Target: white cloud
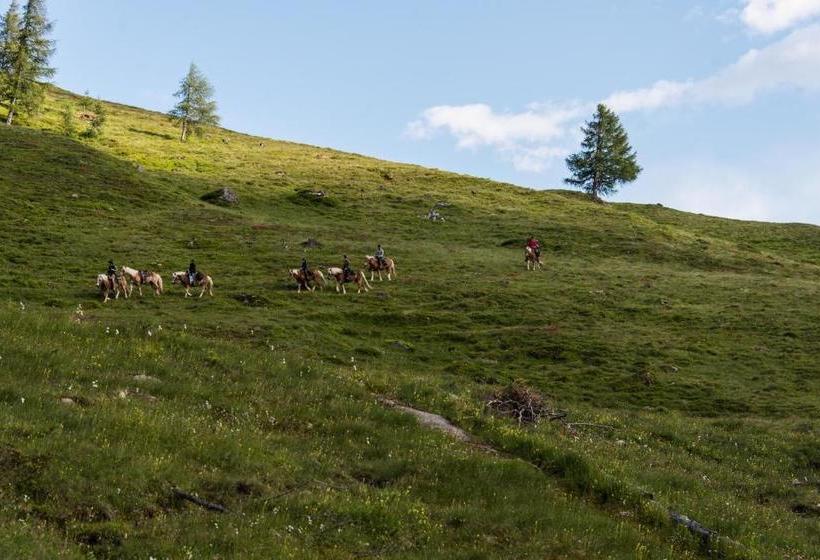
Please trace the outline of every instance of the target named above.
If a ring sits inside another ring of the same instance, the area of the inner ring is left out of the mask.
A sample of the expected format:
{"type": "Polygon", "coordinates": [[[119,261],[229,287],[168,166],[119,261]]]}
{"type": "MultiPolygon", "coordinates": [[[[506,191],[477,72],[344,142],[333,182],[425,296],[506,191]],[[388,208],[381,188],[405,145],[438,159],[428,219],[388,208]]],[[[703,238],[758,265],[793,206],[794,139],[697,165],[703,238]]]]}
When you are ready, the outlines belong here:
{"type": "Polygon", "coordinates": [[[808,91],[820,91],[820,24],[815,24],[795,31],[779,41],[762,48],[749,50],[735,62],[712,76],[698,81],[660,81],[647,88],[613,93],[604,101],[617,111],[623,112],[696,103],[716,102],[729,103],[745,103],[766,92],[780,88],[791,88],[808,91]]]}
{"type": "Polygon", "coordinates": [[[589,109],[576,104],[568,104],[561,106],[532,104],[523,113],[497,112],[487,104],[470,104],[458,106],[441,105],[429,108],[422,113],[421,118],[408,124],[406,134],[415,139],[429,139],[438,131],[444,131],[454,137],[459,148],[492,147],[504,157],[512,162],[517,170],[536,172],[546,168],[552,159],[565,156],[568,151],[550,144],[567,136],[569,125],[574,126],[580,116],[589,109]]]}
{"type": "Polygon", "coordinates": [[[740,15],[742,20],[747,26],[755,31],[763,33],[771,33],[783,30],[814,17],[820,15],[820,0],[745,0],[745,5],[740,15]]]}
{"type": "MultiPolygon", "coordinates": [[[[620,113],[706,103],[738,104],[751,102],[758,96],[777,89],[793,89],[820,93],[820,23],[795,30],[785,37],[765,47],[748,51],[734,63],[701,80],[659,81],[646,88],[614,92],[604,102],[620,113]]],[[[492,148],[519,171],[541,172],[557,159],[565,156],[576,143],[575,134],[583,118],[592,112],[594,104],[573,102],[564,104],[532,104],[521,112],[497,112],[487,104],[443,105],[429,108],[407,126],[406,135],[418,139],[429,139],[438,132],[444,132],[454,137],[459,148],[492,148]]]]}

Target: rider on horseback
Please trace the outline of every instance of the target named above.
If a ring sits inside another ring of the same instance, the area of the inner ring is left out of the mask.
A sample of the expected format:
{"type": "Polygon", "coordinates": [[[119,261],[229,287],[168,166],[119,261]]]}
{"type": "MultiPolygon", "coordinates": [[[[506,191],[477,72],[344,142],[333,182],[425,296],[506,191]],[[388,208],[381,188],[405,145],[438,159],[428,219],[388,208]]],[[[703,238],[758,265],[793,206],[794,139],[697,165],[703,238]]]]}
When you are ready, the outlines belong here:
{"type": "Polygon", "coordinates": [[[375,252],[375,257],[377,261],[379,269],[383,269],[386,268],[385,253],[381,245],[379,243],[375,252]]]}
{"type": "Polygon", "coordinates": [[[194,261],[192,260],[189,265],[187,272],[189,285],[194,286],[197,274],[196,265],[194,261]]]}
{"type": "Polygon", "coordinates": [[[108,261],[107,275],[113,287],[116,283],[117,269],[112,259],[108,261]]]}
{"type": "Polygon", "coordinates": [[[347,255],[344,255],[342,269],[343,273],[343,277],[346,281],[350,280],[353,276],[353,272],[350,265],[350,262],[347,255]]]}
{"type": "Polygon", "coordinates": [[[536,258],[536,259],[540,259],[541,249],[539,241],[530,234],[527,241],[527,247],[532,250],[536,258]]]}
{"type": "Polygon", "coordinates": [[[307,287],[308,282],[313,276],[312,272],[310,271],[306,257],[303,257],[301,264],[300,270],[304,281],[305,287],[307,287]]]}

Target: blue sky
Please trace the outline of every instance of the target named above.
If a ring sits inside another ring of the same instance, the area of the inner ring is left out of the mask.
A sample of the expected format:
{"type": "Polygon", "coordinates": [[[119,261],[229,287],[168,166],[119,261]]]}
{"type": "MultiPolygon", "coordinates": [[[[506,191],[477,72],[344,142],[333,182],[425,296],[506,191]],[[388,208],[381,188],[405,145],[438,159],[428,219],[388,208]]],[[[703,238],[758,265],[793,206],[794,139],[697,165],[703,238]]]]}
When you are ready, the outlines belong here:
{"type": "Polygon", "coordinates": [[[659,203],[686,210],[739,218],[820,223],[820,0],[713,0],[705,3],[676,0],[471,1],[439,0],[404,2],[364,1],[277,2],[266,0],[164,0],[49,0],[49,14],[55,21],[57,85],[108,99],[164,111],[173,105],[173,94],[190,61],[195,61],[214,84],[224,125],[232,129],[462,172],[538,188],[562,187],[565,154],[578,146],[578,128],[597,101],[606,101],[621,114],[645,171],[636,183],[625,186],[615,200],[659,203]]]}

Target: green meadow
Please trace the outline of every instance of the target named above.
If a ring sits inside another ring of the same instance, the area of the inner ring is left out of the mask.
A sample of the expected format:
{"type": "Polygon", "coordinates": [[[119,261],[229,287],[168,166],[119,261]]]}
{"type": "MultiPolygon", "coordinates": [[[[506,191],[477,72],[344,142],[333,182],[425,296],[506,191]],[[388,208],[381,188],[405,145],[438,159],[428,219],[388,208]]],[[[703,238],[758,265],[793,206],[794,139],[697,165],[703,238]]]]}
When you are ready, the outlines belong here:
{"type": "Polygon", "coordinates": [[[478,178],[216,129],[183,144],[165,115],[110,103],[107,129],[98,140],[60,135],[60,108],[75,95],[50,87],[44,112],[0,133],[0,472],[0,558],[462,558],[677,559],[681,558],[820,559],[820,227],[746,222],[683,213],[658,206],[596,203],[568,190],[536,191],[478,178]],[[345,253],[357,269],[379,242],[397,262],[397,280],[374,283],[369,293],[338,295],[332,288],[298,295],[286,272],[306,256],[312,266],[339,266],[345,253]],[[526,385],[567,415],[563,420],[523,426],[486,408],[487,398],[512,383],[526,385]],[[94,281],[109,260],[162,273],[166,292],[101,303],[94,281]],[[473,444],[457,441],[382,403],[382,397],[443,416],[473,436],[473,444]],[[214,279],[214,297],[186,298],[169,276],[192,260],[214,279]],[[527,272],[521,247],[530,232],[543,240],[545,268],[527,272]],[[670,511],[688,516],[717,534],[706,542],[670,520],[670,511]],[[236,191],[240,202],[231,208],[209,204],[200,197],[223,186],[236,191]],[[178,489],[224,508],[215,512],[180,497],[178,489]],[[432,223],[422,217],[435,205],[446,221],[432,223]],[[322,200],[302,195],[303,190],[326,192],[322,200]]]}

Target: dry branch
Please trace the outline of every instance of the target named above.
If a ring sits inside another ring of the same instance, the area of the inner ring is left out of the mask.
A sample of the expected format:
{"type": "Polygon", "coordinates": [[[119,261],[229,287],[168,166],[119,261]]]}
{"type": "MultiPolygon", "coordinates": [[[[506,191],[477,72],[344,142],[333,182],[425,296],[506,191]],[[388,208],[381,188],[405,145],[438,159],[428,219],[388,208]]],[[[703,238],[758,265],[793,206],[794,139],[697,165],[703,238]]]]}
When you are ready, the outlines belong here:
{"type": "Polygon", "coordinates": [[[492,395],[486,402],[486,406],[495,413],[515,419],[519,424],[536,424],[542,420],[556,420],[566,417],[568,413],[552,409],[541,395],[532,389],[520,384],[512,384],[492,395]]]}
{"type": "Polygon", "coordinates": [[[177,487],[172,487],[172,493],[176,496],[211,511],[216,511],[221,513],[225,513],[229,510],[222,505],[202,499],[197,496],[184,491],[177,487]]]}

